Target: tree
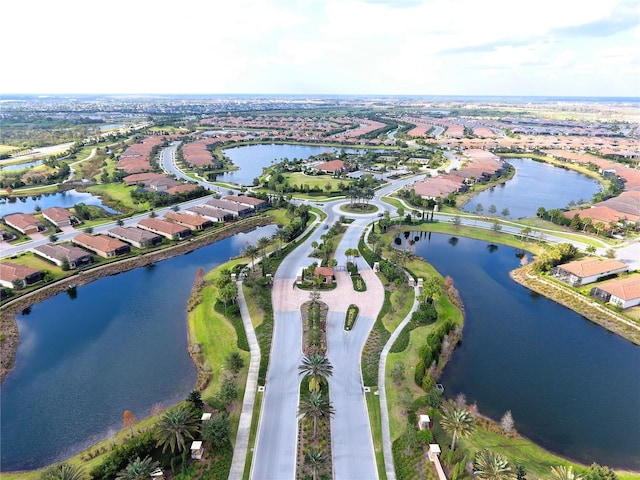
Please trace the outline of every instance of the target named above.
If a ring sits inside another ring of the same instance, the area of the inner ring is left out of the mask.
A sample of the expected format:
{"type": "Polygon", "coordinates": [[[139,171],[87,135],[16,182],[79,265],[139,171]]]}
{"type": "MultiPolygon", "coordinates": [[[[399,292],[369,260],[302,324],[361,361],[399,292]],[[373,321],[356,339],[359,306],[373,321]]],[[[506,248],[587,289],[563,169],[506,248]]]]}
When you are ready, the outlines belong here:
{"type": "Polygon", "coordinates": [[[496,206],[492,204],[488,209],[488,212],[492,215],[494,215],[497,211],[497,210],[496,206]]]}
{"type": "Polygon", "coordinates": [[[457,215],[453,217],[452,222],[455,229],[456,227],[456,229],[460,227],[462,223],[460,216],[457,216],[457,215]]]}
{"type": "Polygon", "coordinates": [[[258,239],[257,244],[258,249],[262,251],[262,254],[263,260],[266,256],[266,249],[270,242],[269,238],[265,237],[262,237],[258,239]]]}
{"type": "Polygon", "coordinates": [[[226,404],[230,404],[237,398],[238,394],[237,387],[235,381],[232,377],[225,376],[222,381],[218,395],[219,395],[220,400],[226,404]]]}
{"type": "Polygon", "coordinates": [[[510,215],[510,210],[506,207],[502,209],[501,214],[502,216],[506,218],[507,217],[510,215]]]}
{"type": "Polygon", "coordinates": [[[83,229],[83,232],[88,234],[92,234],[94,230],[93,227],[87,227],[83,229]]]}
{"type": "Polygon", "coordinates": [[[226,446],[229,442],[230,424],[229,417],[226,411],[222,411],[205,422],[204,423],[202,429],[202,437],[205,441],[209,442],[216,448],[220,448],[226,446]]]}
{"type": "Polygon", "coordinates": [[[328,418],[335,413],[330,401],[323,396],[321,392],[317,391],[312,391],[309,396],[302,399],[299,406],[299,414],[303,418],[309,418],[313,420],[313,435],[314,439],[317,438],[317,427],[319,419],[328,418]]]}
{"type": "Polygon", "coordinates": [[[50,242],[53,243],[57,242],[59,238],[56,234],[52,234],[48,236],[50,242]]]}
{"type": "Polygon", "coordinates": [[[403,362],[397,361],[393,366],[390,373],[392,379],[395,383],[399,385],[405,378],[405,367],[403,362]]]}
{"type": "Polygon", "coordinates": [[[141,460],[139,456],[134,460],[130,461],[128,465],[118,473],[116,480],[147,480],[151,477],[151,473],[159,467],[159,462],[153,461],[151,457],[147,456],[141,460]]]}
{"type": "Polygon", "coordinates": [[[583,480],[584,477],[578,474],[574,471],[572,466],[567,466],[551,466],[551,478],[554,480],[583,480]]]}
{"type": "Polygon", "coordinates": [[[116,223],[117,223],[118,226],[122,226],[124,225],[124,221],[122,219],[118,219],[116,223]]]}
{"type": "Polygon", "coordinates": [[[242,357],[238,351],[233,351],[226,357],[225,362],[226,368],[234,374],[237,374],[244,366],[244,361],[242,357]]]}
{"type": "Polygon", "coordinates": [[[516,474],[505,457],[488,449],[484,449],[476,454],[474,461],[474,473],[476,477],[482,480],[516,480],[516,474]]]}
{"type": "Polygon", "coordinates": [[[196,409],[201,410],[204,406],[204,402],[202,401],[201,394],[198,390],[192,390],[188,395],[185,400],[192,405],[194,409],[196,409]]]}
{"type": "Polygon", "coordinates": [[[477,214],[481,214],[484,210],[484,208],[482,204],[478,203],[475,208],[475,210],[477,214]]]}
{"type": "Polygon", "coordinates": [[[255,270],[255,259],[259,252],[259,250],[256,246],[249,244],[247,244],[245,251],[247,255],[251,258],[251,262],[252,270],[255,270]]]}
{"type": "Polygon", "coordinates": [[[43,471],[39,478],[42,480],[84,480],[88,477],[84,474],[84,470],[79,466],[66,463],[61,463],[50,467],[43,471]]]}
{"type": "Polygon", "coordinates": [[[288,237],[288,233],[287,233],[286,229],[281,226],[278,226],[277,229],[273,235],[273,238],[277,240],[278,242],[278,251],[280,252],[283,243],[287,241],[288,237]]]}
{"type": "Polygon", "coordinates": [[[585,476],[583,480],[617,480],[618,478],[615,472],[606,466],[601,466],[595,463],[593,463],[590,467],[585,476]]]}
{"type": "Polygon", "coordinates": [[[319,385],[321,381],[326,381],[332,374],[333,367],[325,356],[319,353],[315,353],[310,355],[303,357],[302,362],[299,368],[300,373],[305,377],[310,377],[313,381],[316,391],[319,390],[319,385]]]}
{"type": "Polygon", "coordinates": [[[237,297],[238,292],[237,291],[237,287],[233,282],[228,282],[221,287],[218,292],[218,296],[219,300],[223,303],[225,312],[226,315],[227,304],[230,302],[234,302],[237,297]]]}
{"type": "Polygon", "coordinates": [[[443,407],[442,411],[443,415],[441,421],[441,425],[444,430],[452,436],[451,450],[455,450],[455,445],[458,438],[464,438],[470,435],[474,429],[474,420],[467,409],[459,408],[454,402],[447,402],[443,407]]]}
{"type": "Polygon", "coordinates": [[[594,227],[597,235],[600,235],[601,232],[605,230],[606,226],[604,222],[600,221],[599,221],[595,223],[594,227]]]}
{"type": "Polygon", "coordinates": [[[524,227],[520,232],[523,242],[527,240],[527,237],[531,234],[532,230],[530,227],[524,227]]]}
{"type": "Polygon", "coordinates": [[[590,217],[586,217],[586,216],[582,218],[582,223],[583,231],[587,231],[586,230],[590,225],[591,227],[592,220],[590,217]]]}
{"type": "Polygon", "coordinates": [[[505,412],[505,413],[502,417],[500,423],[501,428],[502,428],[505,433],[511,433],[514,429],[514,421],[510,410],[509,410],[505,412]]]}
{"type": "Polygon", "coordinates": [[[130,428],[132,437],[133,437],[133,427],[136,423],[136,419],[134,415],[131,411],[127,410],[125,410],[123,414],[123,428],[130,428]]]}
{"type": "Polygon", "coordinates": [[[194,440],[194,435],[199,431],[199,420],[195,415],[193,411],[183,406],[179,406],[166,412],[158,423],[156,429],[157,445],[162,447],[163,454],[169,448],[174,454],[177,450],[180,454],[186,447],[186,443],[188,439],[194,440]]]}
{"type": "Polygon", "coordinates": [[[616,254],[615,250],[612,248],[610,248],[606,250],[605,255],[606,258],[613,259],[615,258],[616,254]]]}
{"type": "Polygon", "coordinates": [[[313,448],[306,452],[305,457],[305,463],[309,465],[312,472],[312,476],[313,480],[317,480],[319,473],[323,471],[326,467],[328,461],[328,457],[323,451],[316,448],[313,448]]]}
{"type": "Polygon", "coordinates": [[[502,228],[498,221],[494,221],[492,224],[491,228],[494,233],[498,233],[502,228]]]}

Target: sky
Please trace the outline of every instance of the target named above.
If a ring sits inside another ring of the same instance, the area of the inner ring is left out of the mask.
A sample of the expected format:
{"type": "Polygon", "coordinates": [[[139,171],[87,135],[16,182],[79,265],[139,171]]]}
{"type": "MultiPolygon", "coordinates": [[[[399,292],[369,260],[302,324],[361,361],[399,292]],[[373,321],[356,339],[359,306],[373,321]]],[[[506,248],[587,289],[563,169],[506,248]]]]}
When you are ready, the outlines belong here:
{"type": "Polygon", "coordinates": [[[94,2],[83,0],[24,0],[0,2],[3,72],[0,76],[0,93],[134,93],[424,95],[640,96],[640,0],[219,0],[215,1],[121,0],[94,2]]]}

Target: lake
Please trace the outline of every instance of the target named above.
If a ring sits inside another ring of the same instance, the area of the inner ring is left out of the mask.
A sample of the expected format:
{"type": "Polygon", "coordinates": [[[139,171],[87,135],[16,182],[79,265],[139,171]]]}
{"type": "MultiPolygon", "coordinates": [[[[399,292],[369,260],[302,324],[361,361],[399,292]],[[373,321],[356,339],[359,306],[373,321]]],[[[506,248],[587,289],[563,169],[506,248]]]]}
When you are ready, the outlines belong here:
{"type": "Polygon", "coordinates": [[[254,179],[263,174],[263,169],[281,161],[286,158],[290,160],[296,159],[304,159],[327,152],[339,152],[343,150],[349,154],[363,150],[346,149],[323,146],[295,145],[283,144],[260,144],[226,148],[223,152],[239,170],[217,175],[216,181],[248,186],[253,184],[254,179]]]}
{"type": "MultiPolygon", "coordinates": [[[[458,347],[440,379],[447,397],[454,397],[460,392],[465,394],[469,403],[476,401],[482,413],[498,421],[507,410],[512,411],[517,431],[551,451],[587,464],[595,463],[640,471],[640,348],[570,310],[532,292],[510,279],[509,272],[520,264],[516,249],[475,240],[421,232],[408,234],[408,239],[413,241],[410,248],[434,266],[442,275],[452,277],[464,303],[466,317],[462,343],[458,347]]],[[[400,248],[410,243],[401,234],[400,248]]]]}
{"type": "Polygon", "coordinates": [[[78,288],[76,298],[65,292],[33,306],[28,313],[17,317],[21,343],[17,351],[16,366],[7,377],[1,391],[0,430],[2,434],[1,471],[38,468],[75,454],[100,440],[107,438],[121,428],[124,410],[131,410],[138,420],[150,415],[151,408],[158,403],[166,407],[183,400],[195,385],[195,367],[187,352],[186,304],[198,269],[210,270],[244,250],[247,242],[255,244],[260,237],[273,235],[276,226],[268,226],[228,238],[190,253],[159,262],[154,265],[103,278],[78,288]]]}
{"type": "Polygon", "coordinates": [[[496,207],[495,216],[500,216],[503,209],[507,208],[510,213],[506,218],[521,218],[535,216],[539,207],[543,207],[547,210],[557,208],[563,209],[572,201],[577,203],[581,200],[590,201],[594,195],[602,190],[601,185],[595,180],[583,174],[527,158],[508,158],[506,159],[516,170],[514,177],[505,183],[486,190],[476,195],[462,207],[463,211],[475,213],[477,204],[483,205],[483,215],[491,215],[488,211],[492,204],[496,207]]]}
{"type": "Polygon", "coordinates": [[[87,205],[101,207],[106,211],[113,214],[120,213],[103,204],[101,198],[86,192],[78,192],[75,190],[68,190],[66,191],[22,197],[3,197],[0,201],[0,216],[16,213],[34,213],[37,205],[43,210],[54,206],[66,208],[70,208],[79,203],[83,203],[87,205]]]}

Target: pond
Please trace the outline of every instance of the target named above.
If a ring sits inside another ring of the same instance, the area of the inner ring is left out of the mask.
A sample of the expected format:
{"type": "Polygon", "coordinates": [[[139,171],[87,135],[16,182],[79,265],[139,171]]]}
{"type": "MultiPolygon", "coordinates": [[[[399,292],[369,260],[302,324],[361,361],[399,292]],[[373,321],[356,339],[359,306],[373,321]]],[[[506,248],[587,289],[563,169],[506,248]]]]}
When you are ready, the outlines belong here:
{"type": "Polygon", "coordinates": [[[486,190],[476,195],[462,207],[463,211],[475,213],[478,203],[482,206],[484,215],[490,215],[501,216],[501,212],[506,208],[510,211],[506,218],[521,218],[535,216],[539,207],[543,207],[547,210],[558,208],[563,209],[572,202],[590,201],[594,195],[602,190],[601,185],[595,180],[583,174],[527,158],[505,158],[516,170],[513,178],[502,184],[486,190]],[[496,214],[488,213],[492,204],[496,207],[496,214]]]}
{"type": "Polygon", "coordinates": [[[587,464],[595,463],[640,471],[640,348],[596,325],[570,310],[532,292],[510,279],[509,271],[519,266],[521,251],[476,240],[422,232],[397,236],[400,248],[407,245],[444,275],[452,277],[464,303],[466,316],[463,338],[440,380],[448,397],[454,397],[460,392],[465,394],[469,403],[476,401],[482,413],[498,421],[507,410],[511,410],[518,432],[551,451],[587,464]]]}
{"type": "Polygon", "coordinates": [[[87,205],[101,207],[106,211],[113,214],[120,213],[103,204],[101,198],[86,192],[78,192],[74,189],[60,192],[21,197],[3,197],[0,201],[0,216],[16,213],[34,213],[37,206],[43,210],[54,206],[66,208],[70,208],[79,203],[83,203],[87,205]]]}
{"type": "Polygon", "coordinates": [[[36,161],[32,161],[24,163],[6,165],[2,165],[1,171],[12,171],[25,170],[32,167],[42,164],[42,160],[34,160],[36,161]]]}
{"type": "Polygon", "coordinates": [[[290,160],[296,159],[304,159],[327,152],[334,152],[339,153],[343,150],[349,154],[363,150],[346,149],[323,146],[295,145],[283,144],[260,144],[235,147],[224,149],[224,153],[239,170],[233,171],[218,175],[215,180],[221,182],[232,183],[240,185],[253,185],[253,180],[263,174],[263,169],[286,158],[290,160]]]}
{"type": "Polygon", "coordinates": [[[195,367],[187,352],[186,304],[198,268],[210,270],[246,248],[246,241],[255,244],[260,237],[273,235],[276,226],[266,226],[245,234],[239,234],[193,252],[166,260],[151,266],[104,278],[78,288],[74,298],[65,292],[32,307],[29,313],[17,317],[21,343],[18,349],[15,369],[7,376],[1,392],[1,411],[2,451],[0,470],[6,471],[37,468],[72,455],[100,440],[107,438],[120,429],[124,410],[130,410],[138,420],[148,416],[154,405],[170,406],[185,398],[195,384],[195,367]]]}

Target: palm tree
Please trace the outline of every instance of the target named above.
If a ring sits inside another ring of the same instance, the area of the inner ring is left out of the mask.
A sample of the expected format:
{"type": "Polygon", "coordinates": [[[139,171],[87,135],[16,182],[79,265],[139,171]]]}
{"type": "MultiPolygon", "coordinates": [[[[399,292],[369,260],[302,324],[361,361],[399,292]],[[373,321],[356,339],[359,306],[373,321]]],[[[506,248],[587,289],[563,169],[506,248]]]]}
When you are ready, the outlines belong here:
{"type": "Polygon", "coordinates": [[[443,415],[441,421],[442,428],[448,433],[452,435],[452,439],[451,450],[455,450],[455,445],[458,438],[464,438],[468,436],[473,432],[474,426],[474,420],[468,410],[457,406],[454,402],[448,401],[443,407],[443,415]]]}
{"type": "Polygon", "coordinates": [[[196,417],[193,411],[183,406],[179,406],[166,412],[157,425],[156,429],[157,441],[158,446],[163,445],[163,453],[169,447],[174,454],[177,449],[181,453],[185,447],[187,439],[194,440],[194,434],[198,432],[199,428],[199,421],[196,417]]]}
{"type": "Polygon", "coordinates": [[[311,377],[316,392],[319,388],[319,383],[322,381],[326,381],[332,374],[332,370],[333,368],[328,359],[324,355],[316,353],[303,357],[299,370],[305,377],[311,377]]]}
{"type": "Polygon", "coordinates": [[[323,451],[314,448],[308,451],[305,455],[305,462],[311,467],[313,480],[317,480],[318,476],[318,473],[322,471],[326,467],[328,459],[327,455],[323,451]]]}
{"type": "Polygon", "coordinates": [[[551,478],[555,480],[583,480],[584,477],[578,474],[574,471],[572,466],[566,467],[568,466],[557,466],[555,467],[551,467],[551,478]]]}
{"type": "Polygon", "coordinates": [[[335,413],[330,401],[324,398],[321,392],[317,391],[314,391],[307,397],[301,400],[298,413],[303,418],[311,418],[313,421],[313,435],[314,439],[317,438],[317,427],[319,419],[327,418],[331,416],[335,413]]]}
{"type": "Polygon", "coordinates": [[[151,459],[148,455],[142,461],[139,456],[134,460],[133,460],[123,469],[118,474],[115,480],[147,480],[151,477],[151,473],[158,467],[159,463],[151,459]]]}
{"type": "Polygon", "coordinates": [[[262,254],[263,260],[266,255],[266,248],[269,244],[270,240],[266,237],[262,237],[258,239],[257,243],[257,247],[262,251],[262,254]]]}
{"type": "Polygon", "coordinates": [[[283,243],[287,240],[288,236],[287,232],[282,226],[278,226],[276,231],[274,233],[272,237],[278,241],[278,251],[280,252],[283,243]]]}
{"type": "Polygon", "coordinates": [[[247,255],[251,258],[251,262],[252,270],[255,270],[255,259],[259,252],[259,250],[256,246],[249,244],[248,243],[245,250],[247,255]]]}
{"type": "Polygon", "coordinates": [[[488,449],[484,449],[477,453],[474,462],[474,472],[477,478],[484,480],[515,480],[517,476],[513,468],[509,464],[507,459],[503,456],[488,449]]]}
{"type": "Polygon", "coordinates": [[[76,465],[72,465],[67,463],[61,463],[47,468],[40,476],[40,480],[84,480],[87,478],[82,468],[76,465]]]}

